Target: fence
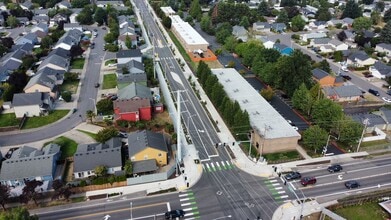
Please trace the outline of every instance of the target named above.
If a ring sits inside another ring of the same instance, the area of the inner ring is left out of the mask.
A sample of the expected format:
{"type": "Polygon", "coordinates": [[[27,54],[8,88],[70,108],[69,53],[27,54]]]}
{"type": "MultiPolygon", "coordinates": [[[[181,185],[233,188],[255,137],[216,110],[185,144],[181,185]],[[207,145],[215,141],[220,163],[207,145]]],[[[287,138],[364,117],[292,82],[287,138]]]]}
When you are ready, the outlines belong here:
{"type": "Polygon", "coordinates": [[[146,183],[160,181],[167,180],[175,171],[175,165],[171,165],[171,166],[166,172],[153,174],[145,175],[129,178],[127,178],[127,184],[128,186],[133,185],[146,183]]]}

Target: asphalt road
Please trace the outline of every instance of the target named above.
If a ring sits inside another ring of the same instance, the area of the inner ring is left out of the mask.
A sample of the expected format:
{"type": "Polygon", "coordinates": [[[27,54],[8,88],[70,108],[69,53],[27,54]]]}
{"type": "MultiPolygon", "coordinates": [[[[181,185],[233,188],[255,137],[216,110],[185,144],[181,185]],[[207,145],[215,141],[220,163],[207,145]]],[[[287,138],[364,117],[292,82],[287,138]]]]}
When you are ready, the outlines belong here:
{"type": "Polygon", "coordinates": [[[72,129],[86,119],[85,115],[87,110],[94,110],[95,102],[94,104],[97,94],[98,88],[95,88],[95,83],[99,82],[99,78],[101,65],[105,52],[103,52],[104,40],[103,41],[104,30],[98,28],[99,35],[95,40],[95,48],[91,52],[87,61],[87,67],[85,77],[80,80],[82,84],[79,97],[78,96],[77,108],[77,112],[62,120],[42,128],[31,131],[18,131],[13,134],[7,134],[5,135],[0,133],[0,146],[15,145],[38,141],[41,140],[54,137],[72,129]]]}

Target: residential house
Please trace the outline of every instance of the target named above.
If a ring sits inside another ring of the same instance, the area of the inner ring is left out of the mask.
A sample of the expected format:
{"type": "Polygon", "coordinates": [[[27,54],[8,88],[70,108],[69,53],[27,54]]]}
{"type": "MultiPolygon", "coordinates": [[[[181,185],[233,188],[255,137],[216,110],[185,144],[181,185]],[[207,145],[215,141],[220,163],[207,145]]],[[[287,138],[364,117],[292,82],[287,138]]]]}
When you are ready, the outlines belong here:
{"type": "Polygon", "coordinates": [[[316,29],[320,30],[322,29],[326,29],[327,25],[328,24],[324,21],[314,21],[309,23],[309,27],[312,29],[316,29]]]}
{"type": "Polygon", "coordinates": [[[291,55],[292,52],[293,54],[293,49],[290,47],[284,44],[279,43],[275,43],[273,47],[275,49],[280,52],[281,55],[289,55],[287,56],[291,55]]]}
{"type": "Polygon", "coordinates": [[[47,92],[34,92],[30,93],[18,93],[14,94],[12,102],[16,118],[21,118],[25,116],[28,117],[40,116],[46,114],[51,110],[53,106],[53,102],[51,97],[49,93],[47,92]]]}
{"type": "Polygon", "coordinates": [[[30,79],[26,86],[25,85],[24,92],[27,93],[46,92],[50,94],[50,96],[54,99],[56,99],[58,94],[58,89],[56,85],[56,79],[45,74],[37,74],[30,78],[30,79]]]}
{"type": "Polygon", "coordinates": [[[328,43],[333,49],[333,51],[337,51],[348,50],[348,45],[338,40],[334,39],[333,39],[328,43]]]}
{"type": "Polygon", "coordinates": [[[354,19],[346,17],[347,18],[343,18],[342,20],[343,24],[342,22],[342,27],[344,27],[351,28],[354,21],[354,19]]]}
{"type": "Polygon", "coordinates": [[[60,2],[58,2],[55,6],[59,9],[68,9],[72,8],[72,6],[69,1],[64,0],[60,2]]]}
{"type": "Polygon", "coordinates": [[[72,8],[71,11],[73,12],[69,17],[70,24],[71,23],[78,23],[76,19],[76,18],[82,10],[82,8],[72,8]]]}
{"type": "Polygon", "coordinates": [[[141,63],[142,63],[142,54],[140,50],[141,49],[131,49],[129,50],[121,50],[116,53],[117,62],[117,66],[119,64],[124,64],[130,61],[131,60],[135,60],[141,63]]]}
{"type": "Polygon", "coordinates": [[[67,22],[67,18],[68,19],[66,15],[61,13],[56,14],[52,19],[51,17],[50,24],[51,28],[53,25],[58,24],[61,22],[67,22]]]}
{"type": "Polygon", "coordinates": [[[65,23],[64,26],[64,31],[69,32],[67,31],[73,30],[75,29],[81,31],[79,32],[83,32],[83,30],[82,26],[78,23],[65,23]]]}
{"type": "Polygon", "coordinates": [[[70,60],[70,52],[71,51],[67,50],[64,49],[60,47],[55,49],[53,49],[50,53],[49,51],[48,57],[52,55],[57,55],[64,58],[68,60],[70,60]]]}
{"type": "Polygon", "coordinates": [[[19,67],[22,63],[22,59],[26,54],[27,53],[22,50],[18,49],[18,50],[13,51],[6,54],[0,59],[1,66],[5,67],[7,70],[12,71],[18,69],[19,67]]]}
{"type": "Polygon", "coordinates": [[[117,74],[125,74],[123,75],[130,74],[134,74],[134,75],[138,74],[142,74],[145,72],[143,64],[135,60],[131,60],[126,63],[122,64],[117,64],[117,74]]]}
{"type": "Polygon", "coordinates": [[[270,29],[271,25],[267,22],[257,22],[253,23],[253,31],[258,31],[260,32],[265,31],[270,31],[270,29]]]}
{"type": "Polygon", "coordinates": [[[32,27],[31,32],[34,33],[38,31],[42,32],[47,34],[49,29],[48,24],[46,23],[41,23],[43,22],[39,23],[35,25],[32,27]]]}
{"type": "Polygon", "coordinates": [[[96,1],[97,8],[98,7],[105,8],[109,5],[114,6],[124,6],[124,3],[121,1],[96,1]]]}
{"type": "Polygon", "coordinates": [[[302,34],[300,37],[302,41],[307,42],[308,40],[320,38],[326,38],[327,36],[327,34],[322,32],[323,33],[313,32],[315,33],[310,33],[302,34]]]}
{"type": "Polygon", "coordinates": [[[380,79],[384,79],[391,76],[391,66],[389,66],[384,63],[380,61],[376,61],[373,66],[370,66],[369,69],[370,73],[375,77],[380,79]]]}
{"type": "Polygon", "coordinates": [[[283,23],[272,23],[270,27],[270,30],[275,32],[280,33],[284,32],[286,29],[286,25],[283,23]]]}
{"type": "Polygon", "coordinates": [[[101,166],[106,166],[108,174],[115,174],[121,172],[122,168],[121,149],[122,143],[120,138],[114,137],[104,143],[79,144],[75,153],[73,157],[73,173],[75,179],[85,178],[96,175],[94,171],[96,167],[101,166]]]}
{"type": "Polygon", "coordinates": [[[141,85],[133,82],[127,86],[119,90],[118,91],[118,100],[125,99],[152,99],[152,94],[150,88],[144,85],[141,85]]]}
{"type": "Polygon", "coordinates": [[[387,57],[391,57],[391,44],[384,43],[380,43],[376,45],[375,50],[376,51],[382,53],[384,53],[387,57]]]}
{"type": "Polygon", "coordinates": [[[127,23],[121,27],[119,31],[118,43],[122,49],[123,48],[131,49],[126,46],[126,41],[129,40],[131,41],[131,45],[133,46],[137,46],[137,35],[135,31],[135,27],[134,27],[133,23],[127,23]]]}
{"type": "Polygon", "coordinates": [[[134,83],[142,85],[147,86],[147,78],[146,73],[142,73],[144,74],[121,74],[117,76],[117,86],[118,90],[120,90],[125,87],[131,84],[132,83],[134,83]]]}
{"type": "Polygon", "coordinates": [[[148,121],[152,119],[152,108],[150,99],[143,98],[141,99],[118,99],[114,101],[113,102],[114,114],[114,119],[117,120],[122,120],[136,122],[141,120],[148,121]]]}
{"type": "Polygon", "coordinates": [[[385,130],[391,130],[391,110],[385,107],[381,107],[379,110],[379,114],[385,121],[387,125],[387,129],[385,130]]]}
{"type": "MultiPolygon", "coordinates": [[[[42,181],[52,181],[57,177],[55,176],[57,165],[57,161],[60,157],[61,153],[59,145],[51,143],[43,147],[42,150],[27,146],[23,146],[19,148],[13,152],[10,158],[3,161],[0,174],[0,183],[11,187],[24,186],[25,181],[37,180],[42,181]]],[[[45,184],[40,187],[42,188],[49,184],[45,184]]],[[[47,189],[42,189],[45,191],[47,189]]]]}
{"type": "Polygon", "coordinates": [[[343,30],[342,33],[339,34],[342,36],[342,40],[341,38],[339,39],[343,41],[354,42],[355,40],[355,33],[354,33],[350,30],[343,30]]]}
{"type": "Polygon", "coordinates": [[[343,21],[339,19],[332,19],[328,21],[327,20],[327,25],[330,26],[335,27],[336,25],[341,24],[342,26],[343,22],[343,21]]]}
{"type": "Polygon", "coordinates": [[[32,53],[32,51],[34,47],[34,45],[29,43],[25,43],[27,44],[18,45],[14,44],[13,46],[12,44],[11,50],[12,52],[15,51],[19,50],[23,52],[26,55],[31,55],[32,53]]]}
{"type": "Polygon", "coordinates": [[[332,40],[329,38],[315,38],[317,39],[312,39],[310,43],[310,46],[317,47],[319,47],[323,45],[328,45],[328,43],[332,40]]]}
{"type": "Polygon", "coordinates": [[[120,15],[119,17],[118,15],[118,20],[119,28],[121,29],[128,25],[129,26],[133,28],[134,28],[134,25],[132,21],[131,22],[131,17],[129,16],[124,15],[120,15]]]}
{"type": "Polygon", "coordinates": [[[357,113],[359,114],[355,114],[349,115],[352,119],[360,124],[367,124],[367,131],[371,132],[375,130],[375,128],[377,128],[381,130],[388,130],[391,128],[391,124],[388,124],[382,116],[382,115],[375,114],[371,113],[357,113]]]}
{"type": "Polygon", "coordinates": [[[321,87],[329,87],[334,86],[335,81],[335,77],[331,75],[323,70],[316,68],[311,71],[312,73],[312,77],[314,80],[315,81],[320,84],[321,87]]]}
{"type": "Polygon", "coordinates": [[[5,2],[0,2],[0,11],[7,11],[7,6],[3,3],[5,2]]]}
{"type": "Polygon", "coordinates": [[[147,159],[149,160],[133,161],[132,163],[132,167],[133,175],[138,174],[136,175],[141,175],[150,174],[156,172],[159,168],[156,164],[156,159],[147,159]]]}
{"type": "Polygon", "coordinates": [[[49,16],[47,15],[36,15],[32,17],[31,23],[35,25],[36,24],[41,23],[45,23],[47,24],[50,20],[49,16]]]}
{"type": "Polygon", "coordinates": [[[26,44],[28,43],[33,45],[38,44],[38,39],[36,34],[31,32],[22,37],[18,39],[15,43],[17,45],[21,45],[26,44]]]}
{"type": "Polygon", "coordinates": [[[28,25],[30,22],[29,18],[27,17],[17,17],[17,18],[19,22],[19,24],[24,25],[28,25]]]}
{"type": "Polygon", "coordinates": [[[147,130],[138,131],[128,134],[128,143],[129,159],[134,162],[155,159],[158,165],[162,167],[168,164],[168,142],[163,134],[147,130]]]}
{"type": "Polygon", "coordinates": [[[41,15],[45,16],[43,15],[48,15],[49,11],[49,9],[37,8],[33,10],[34,15],[41,15]]]}
{"type": "Polygon", "coordinates": [[[234,27],[233,25],[233,29],[232,33],[235,38],[244,42],[247,42],[248,38],[248,33],[246,29],[242,26],[235,25],[234,27]]]}
{"type": "Polygon", "coordinates": [[[65,33],[58,41],[54,48],[55,49],[60,47],[66,50],[70,50],[72,46],[77,45],[79,44],[81,37],[82,33],[80,30],[76,29],[72,29],[65,33]]]}
{"type": "Polygon", "coordinates": [[[332,87],[328,87],[324,88],[326,95],[328,98],[338,102],[346,102],[357,101],[359,100],[361,95],[362,95],[362,91],[355,85],[344,85],[346,86],[332,87]]]}
{"type": "Polygon", "coordinates": [[[264,36],[262,36],[256,35],[255,37],[256,39],[261,41],[264,47],[264,48],[269,49],[273,49],[275,42],[271,40],[264,36]]]}
{"type": "Polygon", "coordinates": [[[330,45],[323,45],[319,47],[319,52],[323,54],[326,53],[330,53],[334,52],[334,48],[330,45]]]}
{"type": "Polygon", "coordinates": [[[0,66],[0,83],[4,83],[8,81],[7,80],[9,79],[9,76],[11,72],[4,67],[2,66],[0,66]]]}
{"type": "Polygon", "coordinates": [[[42,69],[45,67],[49,67],[56,70],[61,70],[68,71],[69,69],[69,60],[65,58],[55,54],[52,54],[42,61],[43,62],[39,65],[38,70],[42,69]]]}
{"type": "Polygon", "coordinates": [[[29,10],[33,8],[33,3],[30,1],[26,1],[21,4],[18,5],[24,10],[29,10]]]}
{"type": "Polygon", "coordinates": [[[41,74],[46,76],[54,80],[55,81],[55,85],[62,85],[62,84],[64,80],[64,75],[66,71],[65,70],[61,70],[53,69],[49,67],[44,67],[37,71],[36,75],[40,75],[41,74]]]}
{"type": "Polygon", "coordinates": [[[374,64],[376,61],[376,60],[368,56],[365,52],[361,51],[357,51],[349,55],[347,59],[347,65],[355,67],[364,67],[374,65],[374,64]]]}
{"type": "Polygon", "coordinates": [[[303,14],[307,17],[315,17],[318,10],[317,8],[309,5],[307,5],[301,9],[303,14]]]}

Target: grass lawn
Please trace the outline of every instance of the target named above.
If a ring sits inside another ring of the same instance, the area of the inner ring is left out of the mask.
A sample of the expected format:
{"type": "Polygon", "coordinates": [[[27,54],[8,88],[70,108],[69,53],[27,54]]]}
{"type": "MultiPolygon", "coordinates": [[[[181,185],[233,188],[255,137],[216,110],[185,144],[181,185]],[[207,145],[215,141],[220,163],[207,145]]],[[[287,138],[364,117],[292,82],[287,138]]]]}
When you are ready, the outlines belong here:
{"type": "Polygon", "coordinates": [[[263,155],[266,159],[268,162],[286,160],[300,159],[301,158],[298,152],[296,151],[288,151],[286,152],[277,153],[265,154],[263,155]]]}
{"type": "Polygon", "coordinates": [[[73,156],[77,149],[77,145],[79,145],[73,140],[63,136],[61,136],[50,142],[45,143],[44,146],[48,144],[53,143],[57,144],[61,146],[61,159],[65,159],[65,158],[73,156]]]}
{"type": "Polygon", "coordinates": [[[69,110],[56,110],[52,112],[47,116],[35,117],[27,118],[27,119],[22,129],[28,129],[40,127],[47,125],[59,120],[68,114],[69,110]]]}
{"type": "Polygon", "coordinates": [[[72,93],[73,94],[75,94],[77,91],[78,86],[79,82],[79,80],[69,81],[71,80],[66,80],[66,82],[65,80],[61,86],[61,92],[68,91],[72,93]]]}
{"type": "MultiPolygon", "coordinates": [[[[245,154],[246,155],[250,154],[249,153],[250,143],[248,142],[241,142],[240,144],[241,148],[245,154]]],[[[255,146],[253,145],[251,145],[251,156],[254,157],[258,157],[259,154],[255,146]]]]}
{"type": "Polygon", "coordinates": [[[112,73],[113,74],[108,74],[104,75],[103,82],[103,89],[108,89],[115,88],[117,84],[117,78],[116,74],[112,73]]]}
{"type": "Polygon", "coordinates": [[[370,203],[365,203],[361,205],[347,207],[334,210],[334,212],[343,217],[347,219],[362,220],[369,220],[367,219],[374,220],[380,220],[387,219],[388,215],[387,214],[377,203],[378,202],[374,202],[370,203]]]}
{"type": "Polygon", "coordinates": [[[18,126],[20,121],[17,119],[16,118],[15,114],[13,113],[10,113],[6,114],[0,114],[0,127],[14,126],[18,126]]]}
{"type": "Polygon", "coordinates": [[[113,64],[117,63],[117,60],[115,59],[109,59],[111,60],[107,60],[105,63],[105,66],[108,66],[109,64],[113,64]]]}
{"type": "Polygon", "coordinates": [[[91,137],[95,140],[96,140],[97,134],[89,132],[82,130],[77,129],[78,131],[87,135],[91,137]]]}
{"type": "Polygon", "coordinates": [[[73,59],[71,62],[71,68],[74,69],[83,69],[84,64],[85,60],[85,58],[75,58],[77,59],[73,59]]]}

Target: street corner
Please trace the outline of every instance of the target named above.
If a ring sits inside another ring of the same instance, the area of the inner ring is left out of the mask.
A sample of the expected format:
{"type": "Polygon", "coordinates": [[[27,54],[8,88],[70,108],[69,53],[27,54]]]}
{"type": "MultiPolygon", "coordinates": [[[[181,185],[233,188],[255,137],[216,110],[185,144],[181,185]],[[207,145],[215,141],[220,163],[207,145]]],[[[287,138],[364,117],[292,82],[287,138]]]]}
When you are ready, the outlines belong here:
{"type": "Polygon", "coordinates": [[[290,202],[288,202],[281,205],[282,210],[283,209],[288,209],[292,207],[294,207],[294,205],[290,202]]]}
{"type": "Polygon", "coordinates": [[[185,185],[181,186],[178,186],[177,188],[179,192],[182,192],[187,190],[189,188],[185,185]]]}

